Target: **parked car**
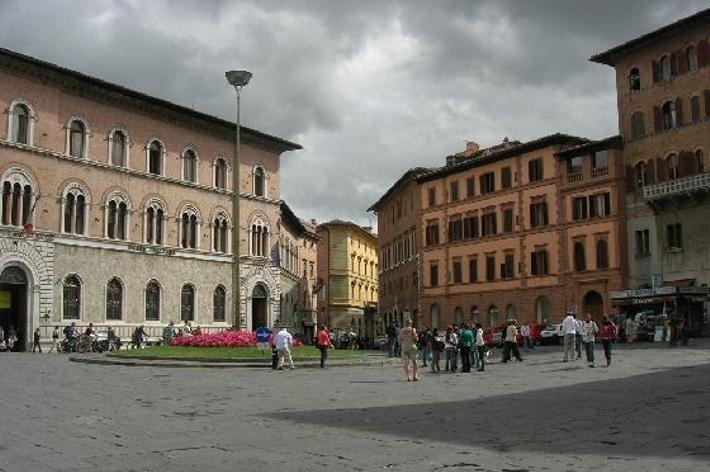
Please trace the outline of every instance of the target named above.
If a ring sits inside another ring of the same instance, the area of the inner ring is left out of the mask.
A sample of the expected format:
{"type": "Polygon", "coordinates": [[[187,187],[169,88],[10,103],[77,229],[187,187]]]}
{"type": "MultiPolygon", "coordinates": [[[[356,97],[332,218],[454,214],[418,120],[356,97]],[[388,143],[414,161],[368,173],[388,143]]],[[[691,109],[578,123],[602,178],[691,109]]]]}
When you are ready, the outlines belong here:
{"type": "Polygon", "coordinates": [[[539,341],[540,345],[560,344],[562,337],[562,324],[557,324],[549,326],[542,329],[540,333],[540,337],[539,341]]]}

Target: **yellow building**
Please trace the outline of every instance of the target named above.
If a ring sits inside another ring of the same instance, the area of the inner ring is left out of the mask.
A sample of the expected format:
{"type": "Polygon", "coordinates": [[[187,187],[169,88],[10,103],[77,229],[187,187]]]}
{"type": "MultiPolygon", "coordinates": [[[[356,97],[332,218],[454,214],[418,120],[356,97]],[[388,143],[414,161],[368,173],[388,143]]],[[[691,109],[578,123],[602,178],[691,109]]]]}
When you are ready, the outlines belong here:
{"type": "Polygon", "coordinates": [[[371,232],[371,228],[363,228],[351,222],[333,220],[317,226],[317,234],[319,238],[318,250],[319,324],[327,324],[332,330],[341,332],[350,329],[360,335],[373,338],[376,333],[384,328],[376,325],[375,318],[378,300],[378,273],[379,267],[377,243],[377,236],[371,232]]]}

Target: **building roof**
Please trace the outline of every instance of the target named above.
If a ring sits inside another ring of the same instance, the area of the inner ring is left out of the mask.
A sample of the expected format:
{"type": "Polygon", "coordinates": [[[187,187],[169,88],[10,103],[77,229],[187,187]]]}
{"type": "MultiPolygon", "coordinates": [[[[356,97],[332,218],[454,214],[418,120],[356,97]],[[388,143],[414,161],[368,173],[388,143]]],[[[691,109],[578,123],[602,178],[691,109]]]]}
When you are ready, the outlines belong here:
{"type": "MultiPolygon", "coordinates": [[[[236,124],[232,122],[205,113],[152,96],[73,70],[20,53],[0,47],[0,59],[6,58],[21,63],[36,67],[59,74],[65,77],[79,81],[85,84],[94,86],[109,92],[115,93],[157,106],[221,127],[236,131],[236,124]]],[[[257,142],[264,142],[276,147],[281,152],[302,149],[302,145],[250,128],[241,126],[241,132],[244,139],[257,142]]]]}
{"type": "Polygon", "coordinates": [[[285,201],[280,201],[280,207],[281,215],[283,223],[292,228],[295,232],[299,236],[307,235],[312,238],[317,238],[316,234],[312,230],[305,226],[302,220],[298,218],[292,210],[285,201]]]}
{"type": "Polygon", "coordinates": [[[478,167],[508,158],[517,156],[521,154],[534,151],[555,145],[578,145],[588,143],[587,139],[575,136],[559,133],[555,133],[530,141],[514,145],[492,153],[486,153],[484,148],[480,154],[462,162],[435,170],[421,175],[416,178],[418,182],[426,182],[457,173],[473,168],[478,167]]]}
{"type": "Polygon", "coordinates": [[[607,149],[623,149],[623,140],[621,136],[616,135],[604,139],[593,141],[577,146],[565,149],[557,153],[558,156],[564,158],[588,154],[594,152],[607,149]]]}
{"type": "Polygon", "coordinates": [[[707,23],[710,19],[710,9],[705,9],[697,13],[667,25],[598,54],[591,57],[590,61],[608,65],[615,66],[617,59],[621,56],[633,50],[661,40],[678,33],[686,30],[690,27],[707,23]]]}
{"type": "Polygon", "coordinates": [[[317,226],[317,230],[324,229],[335,226],[342,226],[349,227],[369,237],[373,242],[377,243],[377,234],[376,234],[364,227],[362,227],[352,222],[338,219],[333,219],[329,221],[322,223],[317,226]]]}
{"type": "Polygon", "coordinates": [[[415,167],[408,170],[370,207],[367,211],[377,211],[380,206],[403,185],[421,174],[435,170],[431,168],[419,167],[415,167]]]}

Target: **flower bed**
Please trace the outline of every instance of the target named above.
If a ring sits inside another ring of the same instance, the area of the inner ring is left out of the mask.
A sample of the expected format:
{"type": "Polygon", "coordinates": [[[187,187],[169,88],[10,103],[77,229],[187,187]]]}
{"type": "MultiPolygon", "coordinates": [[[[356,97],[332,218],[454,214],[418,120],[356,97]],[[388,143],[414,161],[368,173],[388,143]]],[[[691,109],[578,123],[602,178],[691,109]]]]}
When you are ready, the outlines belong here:
{"type": "MultiPolygon", "coordinates": [[[[193,335],[185,335],[173,337],[169,343],[172,346],[212,347],[257,347],[257,341],[256,333],[252,331],[232,330],[226,330],[207,334],[193,335]]],[[[294,339],[293,346],[300,346],[302,343],[299,339],[294,339]]],[[[273,333],[269,341],[273,341],[273,333]]]]}

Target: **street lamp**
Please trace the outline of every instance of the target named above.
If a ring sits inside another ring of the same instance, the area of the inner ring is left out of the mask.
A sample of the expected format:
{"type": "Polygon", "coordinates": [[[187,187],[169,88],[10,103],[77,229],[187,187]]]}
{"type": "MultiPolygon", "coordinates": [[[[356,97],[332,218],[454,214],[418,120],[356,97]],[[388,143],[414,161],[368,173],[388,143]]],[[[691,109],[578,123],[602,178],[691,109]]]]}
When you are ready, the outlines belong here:
{"type": "Polygon", "coordinates": [[[234,165],[232,175],[232,189],[233,193],[232,208],[233,227],[232,238],[232,248],[234,256],[234,264],[232,274],[232,293],[233,325],[241,327],[240,304],[240,219],[239,199],[240,179],[240,99],[241,89],[248,84],[253,74],[245,70],[233,70],[225,73],[226,79],[235,89],[237,94],[236,111],[236,135],[234,151],[234,165]]]}

